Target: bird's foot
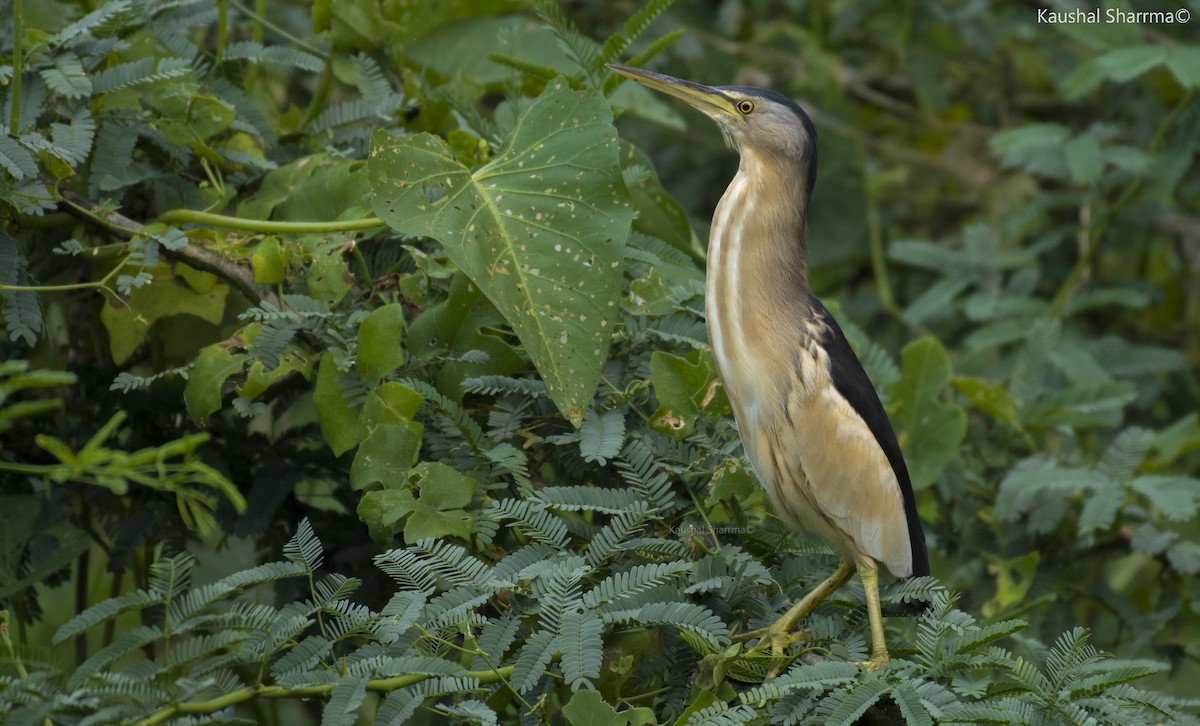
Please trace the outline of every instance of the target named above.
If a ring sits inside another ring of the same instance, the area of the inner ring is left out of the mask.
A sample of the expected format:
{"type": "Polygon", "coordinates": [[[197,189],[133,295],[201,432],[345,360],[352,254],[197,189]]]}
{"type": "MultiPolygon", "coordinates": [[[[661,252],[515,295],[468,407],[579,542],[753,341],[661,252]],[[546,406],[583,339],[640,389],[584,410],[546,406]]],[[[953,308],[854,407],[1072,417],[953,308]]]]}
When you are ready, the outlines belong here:
{"type": "Polygon", "coordinates": [[[882,653],[874,653],[869,660],[862,662],[855,662],[855,666],[860,670],[866,672],[879,672],[886,668],[889,661],[888,653],[884,652],[882,653]]]}
{"type": "Polygon", "coordinates": [[[775,677],[791,662],[792,658],[786,655],[786,650],[793,645],[806,639],[806,633],[802,631],[793,632],[780,620],[768,627],[747,633],[743,636],[748,640],[757,635],[759,639],[757,643],[747,651],[747,656],[768,651],[774,662],[766,674],[766,679],[771,679],[775,677]]]}

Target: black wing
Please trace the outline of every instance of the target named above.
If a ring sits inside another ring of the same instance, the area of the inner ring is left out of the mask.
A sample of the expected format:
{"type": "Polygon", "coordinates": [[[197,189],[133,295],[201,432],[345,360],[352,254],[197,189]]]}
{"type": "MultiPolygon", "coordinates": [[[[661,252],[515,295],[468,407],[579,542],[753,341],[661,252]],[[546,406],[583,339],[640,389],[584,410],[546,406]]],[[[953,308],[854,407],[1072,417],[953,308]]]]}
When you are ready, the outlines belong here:
{"type": "Polygon", "coordinates": [[[832,315],[815,296],[809,295],[813,310],[824,318],[825,328],[822,344],[827,354],[833,385],[863,419],[888,460],[901,488],[909,534],[914,576],[926,576],[931,573],[923,529],[917,513],[914,492],[897,438],[872,383],[832,315]]]}

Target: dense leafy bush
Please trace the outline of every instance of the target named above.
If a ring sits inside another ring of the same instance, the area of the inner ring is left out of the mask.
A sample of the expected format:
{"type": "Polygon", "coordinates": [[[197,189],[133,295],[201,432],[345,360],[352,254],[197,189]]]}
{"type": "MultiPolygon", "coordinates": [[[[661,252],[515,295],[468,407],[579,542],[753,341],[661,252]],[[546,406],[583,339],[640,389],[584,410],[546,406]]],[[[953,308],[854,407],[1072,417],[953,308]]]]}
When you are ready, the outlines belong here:
{"type": "Polygon", "coordinates": [[[1004,4],[949,8],[810,3],[790,20],[772,3],[723,3],[714,18],[696,7],[526,8],[523,3],[237,2],[3,2],[0,162],[0,297],[9,339],[0,368],[0,641],[0,708],[6,723],[414,722],[625,724],[844,723],[1146,723],[1195,721],[1200,507],[1200,176],[1200,46],[1169,24],[1041,24],[1035,9],[1004,4]],[[790,533],[773,515],[748,470],[704,337],[702,228],[736,161],[705,122],[604,71],[613,60],[709,82],[759,82],[808,101],[821,133],[822,164],[810,233],[814,284],[830,301],[886,403],[908,459],[939,576],[890,586],[887,602],[933,601],[925,615],[889,620],[894,659],[883,673],[863,674],[847,663],[867,655],[861,593],[851,585],[806,622],[809,636],[784,665],[745,651],[738,634],[765,624],[834,567],[831,553],[790,533]]]}

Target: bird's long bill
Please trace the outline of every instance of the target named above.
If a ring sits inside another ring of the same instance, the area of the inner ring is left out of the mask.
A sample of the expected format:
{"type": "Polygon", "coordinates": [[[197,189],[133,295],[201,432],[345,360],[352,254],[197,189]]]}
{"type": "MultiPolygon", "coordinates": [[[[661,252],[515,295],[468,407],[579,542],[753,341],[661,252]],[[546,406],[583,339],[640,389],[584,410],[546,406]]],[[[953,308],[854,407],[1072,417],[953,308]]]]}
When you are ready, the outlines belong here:
{"type": "Polygon", "coordinates": [[[738,113],[731,98],[716,88],[640,69],[614,64],[607,64],[610,70],[627,77],[649,88],[662,92],[680,99],[712,117],[729,116],[736,117],[738,113]]]}

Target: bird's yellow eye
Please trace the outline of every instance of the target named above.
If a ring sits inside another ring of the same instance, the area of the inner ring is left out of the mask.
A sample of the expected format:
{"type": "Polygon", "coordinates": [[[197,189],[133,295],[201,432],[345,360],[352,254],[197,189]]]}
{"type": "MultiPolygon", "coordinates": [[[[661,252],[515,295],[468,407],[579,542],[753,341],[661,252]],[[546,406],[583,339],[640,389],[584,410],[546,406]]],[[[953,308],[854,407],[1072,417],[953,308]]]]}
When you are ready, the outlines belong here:
{"type": "Polygon", "coordinates": [[[737,110],[743,114],[748,114],[752,112],[755,107],[753,102],[749,100],[742,100],[737,103],[737,110]]]}

